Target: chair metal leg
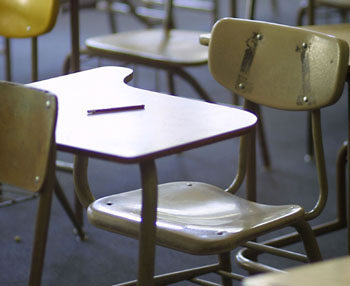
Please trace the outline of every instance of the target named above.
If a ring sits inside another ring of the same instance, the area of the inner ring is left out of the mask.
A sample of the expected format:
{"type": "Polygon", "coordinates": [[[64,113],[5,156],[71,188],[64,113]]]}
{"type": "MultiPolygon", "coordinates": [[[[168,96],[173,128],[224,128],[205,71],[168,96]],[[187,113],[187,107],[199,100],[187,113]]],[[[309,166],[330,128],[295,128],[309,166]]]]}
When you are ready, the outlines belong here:
{"type": "Polygon", "coordinates": [[[44,263],[44,259],[46,246],[47,236],[49,224],[51,206],[52,198],[52,190],[48,190],[40,196],[39,205],[38,209],[35,230],[35,235],[33,247],[29,284],[31,286],[41,286],[41,280],[44,263]]]}
{"type": "Polygon", "coordinates": [[[300,235],[301,239],[302,239],[307,256],[310,262],[317,262],[322,260],[322,256],[317,242],[313,231],[310,225],[304,220],[300,221],[294,225],[300,235]]]}
{"type": "Polygon", "coordinates": [[[70,205],[68,200],[65,195],[56,177],[55,179],[55,184],[54,188],[55,194],[60,202],[66,213],[70,219],[74,226],[77,233],[82,241],[86,240],[86,236],[83,230],[82,229],[82,224],[80,224],[75,215],[70,205]]]}
{"type": "Polygon", "coordinates": [[[313,142],[312,134],[311,119],[311,113],[309,112],[307,112],[307,125],[306,123],[307,128],[306,132],[307,132],[306,136],[307,138],[306,153],[304,159],[305,162],[310,162],[312,159],[314,155],[313,142]]]}
{"type": "Polygon", "coordinates": [[[257,110],[256,112],[259,119],[257,127],[257,133],[261,150],[264,167],[267,169],[269,169],[271,165],[269,152],[268,150],[265,133],[264,128],[263,120],[261,111],[259,106],[257,106],[257,110]]]}
{"type": "Polygon", "coordinates": [[[195,78],[193,77],[183,69],[181,68],[174,68],[170,70],[175,73],[189,83],[195,90],[204,101],[213,103],[213,101],[203,88],[201,86],[195,78]]]}
{"type": "Polygon", "coordinates": [[[6,81],[12,81],[12,77],[11,60],[11,49],[10,40],[9,38],[5,38],[5,58],[6,62],[5,66],[6,70],[6,81]]]}
{"type": "Polygon", "coordinates": [[[32,65],[31,72],[32,82],[38,81],[38,41],[37,37],[33,37],[31,40],[31,47],[32,45],[31,53],[32,65]]]}
{"type": "MultiPolygon", "coordinates": [[[[221,270],[222,269],[225,271],[230,272],[232,271],[231,258],[230,253],[228,252],[226,253],[219,254],[219,262],[221,266],[221,270]]],[[[222,276],[222,284],[225,286],[232,286],[232,279],[227,277],[222,276]]]]}
{"type": "Polygon", "coordinates": [[[139,248],[138,282],[137,285],[153,285],[155,255],[156,225],[157,203],[158,197],[157,190],[158,186],[156,166],[154,160],[142,162],[140,165],[142,188],[142,208],[141,213],[142,219],[140,227],[139,248]]]}
{"type": "Polygon", "coordinates": [[[112,2],[114,1],[110,0],[109,0],[107,1],[108,5],[108,19],[110,27],[112,33],[116,33],[117,31],[117,25],[115,17],[115,13],[113,13],[113,11],[111,10],[113,10],[111,6],[112,6],[112,2]]]}
{"type": "MultiPolygon", "coordinates": [[[[320,224],[313,226],[312,228],[316,236],[322,235],[327,233],[341,229],[347,227],[347,221],[346,188],[346,168],[348,149],[347,151],[348,146],[347,142],[345,142],[340,148],[338,152],[336,164],[336,195],[337,217],[333,220],[320,224]]],[[[300,241],[300,236],[295,232],[289,234],[267,241],[266,244],[277,247],[281,247],[300,241]]]]}
{"type": "Polygon", "coordinates": [[[173,95],[176,93],[175,88],[174,79],[174,75],[171,71],[167,71],[167,75],[168,89],[170,94],[173,95]]]}
{"type": "Polygon", "coordinates": [[[245,13],[246,19],[251,19],[252,21],[255,17],[255,4],[256,6],[255,0],[246,0],[246,9],[245,13]]]}

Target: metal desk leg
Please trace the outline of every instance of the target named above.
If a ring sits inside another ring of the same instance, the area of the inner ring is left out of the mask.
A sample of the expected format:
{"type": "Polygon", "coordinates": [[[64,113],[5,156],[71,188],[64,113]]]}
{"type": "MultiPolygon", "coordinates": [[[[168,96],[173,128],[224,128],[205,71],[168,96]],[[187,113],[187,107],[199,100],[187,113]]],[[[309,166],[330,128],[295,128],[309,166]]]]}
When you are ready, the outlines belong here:
{"type": "Polygon", "coordinates": [[[157,188],[158,183],[157,180],[157,173],[154,160],[150,160],[141,163],[140,165],[142,186],[142,209],[141,214],[142,216],[140,228],[139,249],[138,281],[136,285],[153,285],[155,254],[156,224],[158,191],[157,188]]]}
{"type": "Polygon", "coordinates": [[[76,72],[80,70],[80,55],[79,51],[80,45],[79,22],[79,0],[70,0],[70,14],[71,36],[71,46],[72,64],[72,68],[73,72],[76,72]]]}

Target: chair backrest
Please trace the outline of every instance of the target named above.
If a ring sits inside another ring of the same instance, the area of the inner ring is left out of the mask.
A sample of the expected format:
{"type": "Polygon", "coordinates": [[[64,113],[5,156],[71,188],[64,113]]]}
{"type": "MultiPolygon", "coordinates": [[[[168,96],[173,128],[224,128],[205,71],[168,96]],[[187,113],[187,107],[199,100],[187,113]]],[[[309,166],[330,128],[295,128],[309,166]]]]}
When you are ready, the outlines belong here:
{"type": "Polygon", "coordinates": [[[290,110],[311,110],[332,104],[338,100],[343,91],[348,65],[348,46],[346,42],[337,38],[299,28],[256,21],[227,18],[219,21],[213,26],[209,48],[209,68],[214,78],[225,87],[237,94],[253,102],[274,108],[290,110]]]}
{"type": "Polygon", "coordinates": [[[6,82],[0,82],[0,182],[35,192],[40,191],[48,174],[49,159],[53,160],[52,156],[55,151],[55,132],[57,113],[57,100],[55,96],[46,92],[20,85],[6,82]]]}
{"type": "Polygon", "coordinates": [[[57,18],[59,7],[59,0],[0,0],[0,35],[9,38],[23,38],[35,37],[48,32],[53,28],[57,18]]]}

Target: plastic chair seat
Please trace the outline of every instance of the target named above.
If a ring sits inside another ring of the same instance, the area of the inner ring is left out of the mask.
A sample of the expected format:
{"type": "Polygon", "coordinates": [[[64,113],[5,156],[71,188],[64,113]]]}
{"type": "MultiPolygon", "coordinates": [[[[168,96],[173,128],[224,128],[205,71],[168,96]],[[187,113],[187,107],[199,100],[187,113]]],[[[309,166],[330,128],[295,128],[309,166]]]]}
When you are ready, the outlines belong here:
{"type": "Polygon", "coordinates": [[[151,64],[154,63],[178,66],[193,66],[206,64],[208,59],[208,48],[200,45],[199,41],[200,35],[204,33],[199,31],[175,30],[171,30],[166,35],[163,29],[153,29],[148,31],[143,30],[129,31],[120,33],[94,37],[87,39],[86,44],[87,48],[92,52],[100,55],[121,58],[122,55],[125,60],[137,60],[151,64]]]}
{"type": "MultiPolygon", "coordinates": [[[[245,200],[226,192],[222,189],[212,185],[196,182],[175,182],[159,185],[157,219],[157,244],[164,245],[171,248],[193,254],[205,255],[221,253],[231,250],[243,242],[275,227],[279,228],[285,224],[289,225],[303,217],[304,211],[302,207],[294,205],[275,206],[259,204],[245,200]]],[[[88,207],[88,219],[95,226],[114,232],[137,238],[140,221],[141,198],[142,194],[141,190],[128,192],[109,196],[97,200],[88,207]]]]}

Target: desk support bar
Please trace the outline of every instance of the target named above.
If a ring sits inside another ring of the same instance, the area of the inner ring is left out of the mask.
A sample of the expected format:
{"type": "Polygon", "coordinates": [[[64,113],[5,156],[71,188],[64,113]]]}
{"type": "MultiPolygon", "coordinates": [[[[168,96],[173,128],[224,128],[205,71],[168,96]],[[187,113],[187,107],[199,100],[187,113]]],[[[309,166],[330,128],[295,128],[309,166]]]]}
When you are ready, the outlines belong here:
{"type": "Polygon", "coordinates": [[[154,160],[148,160],[150,161],[141,162],[140,165],[142,188],[142,207],[141,214],[142,220],[140,226],[139,251],[138,280],[137,285],[153,285],[155,254],[156,226],[158,192],[157,188],[158,184],[156,166],[154,160]]]}
{"type": "Polygon", "coordinates": [[[91,192],[89,187],[87,174],[88,166],[88,157],[76,155],[74,161],[74,167],[73,174],[76,194],[84,208],[88,208],[88,207],[95,199],[91,192]]]}

